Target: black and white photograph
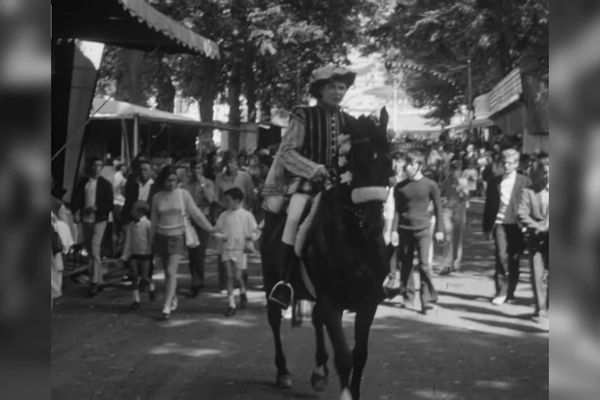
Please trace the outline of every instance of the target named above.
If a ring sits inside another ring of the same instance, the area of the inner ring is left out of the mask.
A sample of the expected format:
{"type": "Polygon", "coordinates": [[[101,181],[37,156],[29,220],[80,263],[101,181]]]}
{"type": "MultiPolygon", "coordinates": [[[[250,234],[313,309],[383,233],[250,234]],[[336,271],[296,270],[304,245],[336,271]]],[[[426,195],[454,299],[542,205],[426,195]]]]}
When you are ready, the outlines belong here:
{"type": "MultiPolygon", "coordinates": [[[[550,0],[51,0],[49,73],[51,107],[47,110],[51,164],[39,168],[43,189],[51,182],[50,274],[41,285],[47,317],[52,400],[274,400],[307,399],[376,400],[547,399],[555,389],[561,399],[594,399],[600,349],[590,338],[598,334],[599,187],[598,94],[584,78],[598,83],[600,7],[565,2],[559,9],[567,21],[590,15],[577,31],[558,23],[557,43],[550,54],[550,0]],[[553,229],[561,242],[550,286],[550,163],[553,168],[553,229]],[[556,366],[550,361],[550,315],[560,341],[556,366]],[[557,297],[575,303],[585,296],[588,302],[571,313],[557,297]],[[553,283],[561,273],[572,286],[568,291],[553,283]]],[[[20,288],[9,282],[16,272],[0,279],[17,311],[20,288]]],[[[18,2],[2,1],[0,15],[8,21],[19,13],[18,2]]],[[[16,271],[14,259],[4,256],[8,271],[16,271]]],[[[22,70],[23,82],[36,72],[22,70]]],[[[23,245],[22,255],[35,248],[23,245]]]]}

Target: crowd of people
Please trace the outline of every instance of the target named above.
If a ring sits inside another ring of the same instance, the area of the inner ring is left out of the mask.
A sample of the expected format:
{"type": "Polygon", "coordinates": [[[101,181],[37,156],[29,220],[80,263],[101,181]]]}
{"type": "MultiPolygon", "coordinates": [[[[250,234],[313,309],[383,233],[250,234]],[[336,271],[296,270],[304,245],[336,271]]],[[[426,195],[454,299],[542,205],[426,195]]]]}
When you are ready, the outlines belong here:
{"type": "MultiPolygon", "coordinates": [[[[177,273],[179,264],[187,257],[190,276],[189,297],[196,297],[205,286],[205,261],[210,235],[215,234],[219,258],[219,289],[227,292],[228,302],[225,314],[229,316],[246,306],[247,258],[248,250],[261,234],[258,223],[262,221],[261,193],[271,159],[268,151],[236,157],[234,153],[227,151],[180,163],[160,167],[144,157],[137,157],[129,168],[118,161],[96,158],[90,160],[87,174],[75,188],[70,204],[61,200],[65,190],[53,189],[52,223],[54,228],[53,264],[62,269],[62,258],[78,243],[83,243],[89,256],[89,297],[96,296],[103,287],[103,255],[117,258],[129,266],[132,296],[131,309],[139,309],[141,302],[140,292],[146,292],[150,303],[157,299],[153,275],[156,261],[165,270],[165,294],[162,314],[166,318],[178,308],[177,273]],[[196,247],[187,247],[183,236],[186,223],[193,227],[199,240],[196,247]],[[236,285],[239,289],[239,300],[234,299],[236,285]]],[[[385,226],[384,237],[390,249],[390,269],[402,286],[401,291],[406,304],[412,304],[416,291],[413,279],[415,267],[420,275],[420,302],[422,312],[426,312],[437,299],[433,275],[434,242],[438,242],[441,253],[439,275],[447,275],[461,270],[465,233],[468,227],[467,212],[472,198],[481,196],[485,199],[482,230],[486,239],[495,240],[495,292],[491,302],[497,305],[513,301],[520,274],[520,258],[526,249],[529,256],[535,317],[548,318],[548,297],[545,282],[548,266],[548,193],[549,157],[544,151],[524,158],[516,149],[495,150],[475,149],[472,144],[465,144],[464,150],[452,152],[442,145],[433,147],[428,154],[417,151],[393,153],[395,174],[390,183],[390,195],[384,209],[385,226]],[[412,263],[415,249],[419,257],[417,263],[412,263]]],[[[60,274],[53,279],[53,296],[60,296],[60,274]]]]}
{"type": "Polygon", "coordinates": [[[162,315],[166,319],[178,308],[177,285],[177,271],[183,259],[187,257],[191,279],[189,297],[196,297],[205,285],[205,263],[207,247],[211,234],[215,237],[219,259],[219,285],[228,295],[227,317],[235,314],[237,307],[245,308],[247,301],[245,293],[247,254],[257,252],[253,244],[259,238],[260,232],[256,220],[261,221],[260,193],[271,159],[268,150],[237,156],[229,151],[211,153],[200,159],[184,160],[166,165],[157,165],[147,158],[139,155],[129,167],[117,159],[93,157],[88,162],[86,173],[74,188],[70,203],[63,200],[65,190],[52,187],[53,208],[51,213],[53,231],[52,276],[53,299],[61,295],[61,274],[66,256],[81,247],[89,260],[89,273],[77,277],[78,281],[89,285],[87,297],[95,297],[103,288],[104,265],[108,259],[117,259],[128,266],[133,298],[130,309],[139,309],[141,302],[140,292],[146,291],[151,302],[157,299],[153,275],[155,263],[165,271],[165,294],[162,315]],[[234,286],[240,287],[240,297],[237,303],[234,297],[234,286]],[[195,243],[191,243],[187,235],[191,230],[195,236],[195,243]]]}
{"type": "Polygon", "coordinates": [[[524,156],[513,147],[476,150],[474,145],[465,143],[465,147],[455,152],[443,145],[435,146],[427,154],[418,151],[398,152],[394,155],[395,175],[390,185],[392,189],[384,212],[386,220],[385,239],[390,248],[391,270],[407,305],[414,301],[413,270],[417,269],[420,275],[421,312],[426,313],[438,299],[432,280],[433,239],[442,244],[440,276],[461,270],[465,232],[467,228],[467,210],[473,197],[483,197],[482,232],[486,240],[494,240],[494,276],[495,292],[490,301],[495,305],[514,301],[516,287],[519,281],[521,257],[526,250],[529,257],[534,304],[533,318],[546,323],[548,316],[548,291],[547,287],[549,222],[549,154],[543,151],[524,156]],[[415,248],[419,256],[418,263],[412,263],[415,248]]]}
{"type": "MultiPolygon", "coordinates": [[[[318,100],[317,106],[297,108],[291,116],[289,129],[277,153],[265,149],[237,155],[230,151],[212,151],[197,159],[179,161],[166,165],[158,165],[140,155],[129,166],[117,160],[90,158],[86,175],[75,186],[69,205],[71,219],[63,200],[64,190],[53,187],[52,236],[53,297],[59,296],[62,256],[70,251],[72,243],[83,243],[89,258],[89,297],[96,296],[103,289],[103,252],[128,264],[133,296],[132,309],[140,308],[140,292],[147,291],[150,302],[156,299],[156,289],[152,279],[155,263],[165,271],[165,291],[162,315],[166,319],[178,308],[177,273],[183,259],[187,257],[191,278],[190,297],[196,297],[205,285],[205,258],[210,236],[214,235],[218,254],[219,288],[227,293],[228,305],[224,315],[230,317],[246,305],[247,254],[257,251],[252,244],[259,238],[264,208],[271,212],[282,212],[284,196],[288,196],[287,217],[282,241],[287,245],[283,262],[288,272],[268,297],[285,308],[293,297],[288,281],[297,228],[309,198],[317,193],[318,181],[335,181],[345,158],[342,130],[348,117],[339,105],[356,74],[342,68],[325,67],[314,71],[309,92],[318,100]],[[239,286],[239,300],[234,297],[234,286],[239,286]]],[[[547,153],[521,154],[516,143],[452,141],[443,136],[438,142],[427,143],[423,150],[400,148],[392,153],[395,175],[390,179],[388,199],[384,208],[385,227],[383,235],[389,250],[391,281],[396,281],[406,304],[412,303],[416,293],[413,272],[419,271],[421,312],[426,314],[437,300],[432,267],[435,240],[443,247],[441,276],[461,270],[468,209],[474,196],[485,198],[482,231],[485,238],[494,241],[495,291],[491,300],[494,306],[513,301],[520,274],[520,258],[526,249],[529,256],[536,318],[547,319],[548,299],[544,279],[548,266],[549,206],[549,165],[547,153]],[[417,263],[413,260],[415,249],[418,255],[417,263]]]]}

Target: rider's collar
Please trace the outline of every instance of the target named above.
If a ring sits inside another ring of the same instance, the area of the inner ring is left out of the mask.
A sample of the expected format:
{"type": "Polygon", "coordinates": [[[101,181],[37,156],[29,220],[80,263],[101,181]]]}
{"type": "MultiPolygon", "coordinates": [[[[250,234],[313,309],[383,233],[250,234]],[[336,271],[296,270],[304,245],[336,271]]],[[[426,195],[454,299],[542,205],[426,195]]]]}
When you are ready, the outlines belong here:
{"type": "Polygon", "coordinates": [[[341,110],[341,108],[340,106],[336,106],[330,105],[321,100],[317,100],[317,105],[327,111],[332,112],[336,112],[341,110]]]}

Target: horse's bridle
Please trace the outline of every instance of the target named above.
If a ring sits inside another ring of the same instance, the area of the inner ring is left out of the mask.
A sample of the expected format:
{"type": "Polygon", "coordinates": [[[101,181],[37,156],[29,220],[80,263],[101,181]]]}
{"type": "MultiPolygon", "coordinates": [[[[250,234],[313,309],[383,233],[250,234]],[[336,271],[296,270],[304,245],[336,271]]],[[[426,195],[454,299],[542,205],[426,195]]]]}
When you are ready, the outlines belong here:
{"type": "MultiPolygon", "coordinates": [[[[342,203],[342,210],[352,215],[358,222],[358,227],[363,228],[365,224],[363,213],[364,213],[364,203],[353,203],[349,204],[345,203],[342,203]]],[[[383,201],[381,201],[381,202],[383,206],[383,201]]],[[[377,199],[373,201],[378,201],[377,199]]]]}
{"type": "Polygon", "coordinates": [[[354,204],[353,205],[343,204],[342,209],[352,215],[353,215],[354,218],[358,220],[358,226],[362,229],[364,225],[364,221],[362,216],[363,210],[363,208],[358,205],[354,204]]]}

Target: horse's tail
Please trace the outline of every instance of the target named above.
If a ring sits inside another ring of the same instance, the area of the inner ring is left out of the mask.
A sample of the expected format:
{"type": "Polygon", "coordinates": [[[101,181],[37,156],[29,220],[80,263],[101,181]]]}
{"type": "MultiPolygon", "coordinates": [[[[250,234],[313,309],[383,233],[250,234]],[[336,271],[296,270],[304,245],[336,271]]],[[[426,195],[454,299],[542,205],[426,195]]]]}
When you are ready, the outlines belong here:
{"type": "Polygon", "coordinates": [[[295,328],[301,326],[305,319],[311,317],[312,313],[312,309],[310,300],[294,299],[292,306],[292,316],[291,320],[292,328],[295,328]]]}

